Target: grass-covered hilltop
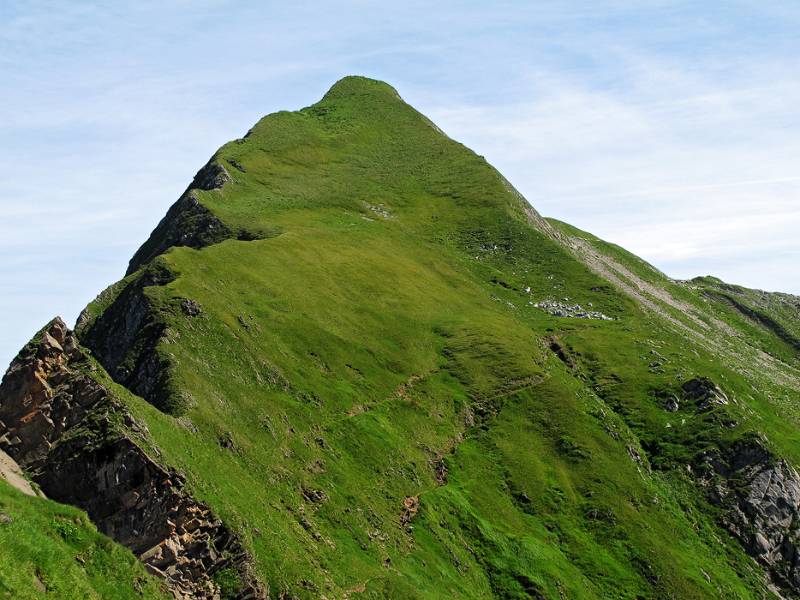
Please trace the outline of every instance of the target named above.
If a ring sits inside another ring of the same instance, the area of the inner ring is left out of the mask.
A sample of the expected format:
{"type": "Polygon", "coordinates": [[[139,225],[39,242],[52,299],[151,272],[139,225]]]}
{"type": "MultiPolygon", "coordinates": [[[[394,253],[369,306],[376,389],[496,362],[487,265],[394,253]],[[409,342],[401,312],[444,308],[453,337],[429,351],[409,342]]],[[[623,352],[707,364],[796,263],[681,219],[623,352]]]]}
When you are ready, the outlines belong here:
{"type": "MultiPolygon", "coordinates": [[[[23,499],[0,487],[0,538],[3,554],[44,582],[57,579],[58,563],[75,530],[95,562],[66,561],[90,586],[113,559],[123,565],[113,597],[154,597],[162,586],[177,598],[575,598],[800,598],[800,405],[800,298],[733,287],[712,277],[675,281],[626,251],[561,222],[542,218],[485,159],[448,137],[383,82],[347,76],[310,108],[266,116],[245,135],[218,150],[132,259],[126,277],[97,296],[70,331],[59,318],[44,327],[17,356],[0,386],[0,445],[52,501],[23,499]],[[126,562],[129,552],[95,533],[82,513],[51,501],[76,505],[105,534],[137,555],[151,575],[126,562]],[[31,518],[23,533],[11,536],[2,518],[7,506],[31,518]],[[38,537],[59,545],[45,556],[30,549],[38,537]]],[[[29,588],[27,597],[75,597],[61,588],[29,588]]],[[[0,565],[0,595],[17,588],[16,578],[0,565]]]]}

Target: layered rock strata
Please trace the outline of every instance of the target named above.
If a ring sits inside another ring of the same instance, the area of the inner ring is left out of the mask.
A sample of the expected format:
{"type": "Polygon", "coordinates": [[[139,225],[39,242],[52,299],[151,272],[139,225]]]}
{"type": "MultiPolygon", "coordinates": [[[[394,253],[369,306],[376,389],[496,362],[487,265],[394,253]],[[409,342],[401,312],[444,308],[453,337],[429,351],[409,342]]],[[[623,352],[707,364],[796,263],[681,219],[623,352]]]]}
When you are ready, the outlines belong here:
{"type": "Polygon", "coordinates": [[[188,494],[183,476],[153,460],[142,448],[149,433],[96,376],[95,367],[66,325],[58,317],[18,354],[0,384],[0,447],[26,470],[49,498],[83,508],[100,530],[136,553],[151,572],[163,578],[176,598],[220,599],[220,587],[214,579],[225,571],[227,581],[233,573],[241,584],[232,597],[242,600],[267,597],[250,572],[248,556],[237,536],[204,505],[188,494]]]}

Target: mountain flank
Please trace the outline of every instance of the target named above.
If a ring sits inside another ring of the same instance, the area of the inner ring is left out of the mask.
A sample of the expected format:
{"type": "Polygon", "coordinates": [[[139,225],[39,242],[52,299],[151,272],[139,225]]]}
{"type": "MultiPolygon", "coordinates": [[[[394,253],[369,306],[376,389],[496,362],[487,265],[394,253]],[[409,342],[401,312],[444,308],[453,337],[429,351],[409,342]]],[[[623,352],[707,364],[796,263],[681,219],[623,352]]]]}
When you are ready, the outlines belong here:
{"type": "MultiPolygon", "coordinates": [[[[800,298],[734,287],[712,277],[675,281],[623,249],[556,220],[544,219],[485,159],[445,135],[384,82],[347,76],[311,107],[264,116],[245,136],[218,149],[134,256],[123,279],[98,295],[70,330],[59,318],[46,325],[17,356],[0,384],[0,446],[51,501],[24,497],[41,522],[58,501],[88,529],[88,519],[104,534],[105,556],[126,557],[117,597],[134,597],[140,589],[181,598],[800,598],[800,444],[800,298]]],[[[57,562],[42,563],[13,540],[8,547],[23,572],[46,578],[57,562]]]]}

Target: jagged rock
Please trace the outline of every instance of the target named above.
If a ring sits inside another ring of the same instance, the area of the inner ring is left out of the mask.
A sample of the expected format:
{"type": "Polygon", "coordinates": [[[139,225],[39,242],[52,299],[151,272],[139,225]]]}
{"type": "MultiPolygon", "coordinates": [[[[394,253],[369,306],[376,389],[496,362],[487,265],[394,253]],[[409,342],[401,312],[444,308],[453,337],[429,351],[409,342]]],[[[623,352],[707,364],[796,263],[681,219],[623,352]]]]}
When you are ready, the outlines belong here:
{"type": "Polygon", "coordinates": [[[160,307],[155,304],[147,292],[147,287],[164,285],[174,280],[174,275],[162,264],[152,263],[120,290],[107,309],[96,320],[85,322],[79,330],[83,343],[117,383],[123,385],[161,410],[173,414],[181,412],[181,401],[172,392],[169,385],[170,365],[167,357],[154,350],[167,332],[167,323],[160,307]]]}
{"type": "Polygon", "coordinates": [[[418,512],[420,504],[418,496],[411,496],[405,498],[403,501],[403,509],[401,515],[401,525],[408,525],[414,518],[418,512]]]}
{"type": "Polygon", "coordinates": [[[130,261],[126,275],[130,275],[154,258],[173,246],[188,246],[194,248],[201,248],[235,236],[231,230],[199,201],[194,191],[199,190],[208,191],[220,188],[232,179],[225,168],[212,159],[196,174],[191,184],[156,227],[148,239],[135,254],[130,261]]]}
{"type": "Polygon", "coordinates": [[[766,567],[774,583],[795,595],[800,594],[800,474],[785,461],[774,456],[759,439],[750,438],[736,442],[724,451],[704,454],[699,471],[706,473],[701,480],[708,489],[710,500],[724,509],[723,525],[740,540],[747,552],[766,567]]]}
{"type": "Polygon", "coordinates": [[[684,399],[694,402],[699,410],[707,410],[716,405],[726,405],[730,402],[727,396],[714,382],[707,378],[702,377],[689,380],[682,385],[682,390],[684,399]]]}
{"type": "Polygon", "coordinates": [[[226,169],[213,159],[197,172],[189,189],[198,189],[207,191],[220,188],[228,182],[232,180],[226,169]]]}
{"type": "Polygon", "coordinates": [[[180,307],[183,313],[188,316],[194,317],[199,316],[203,314],[202,308],[199,303],[193,300],[189,299],[185,299],[181,301],[180,307]]]}
{"type": "Polygon", "coordinates": [[[150,237],[134,255],[130,262],[126,275],[130,275],[154,258],[174,246],[187,246],[193,248],[201,248],[235,237],[232,231],[200,202],[192,190],[189,190],[174,204],[152,232],[150,237]]]}
{"type": "MultiPolygon", "coordinates": [[[[183,194],[170,208],[167,213],[152,232],[148,239],[137,251],[131,259],[125,276],[132,274],[171,247],[184,246],[198,249],[230,239],[236,239],[250,241],[262,238],[263,232],[245,230],[233,231],[200,201],[197,192],[219,189],[232,180],[227,170],[213,158],[195,175],[192,182],[183,194]]],[[[237,163],[236,168],[244,172],[237,163]]]]}
{"type": "MultiPolygon", "coordinates": [[[[203,504],[193,499],[184,489],[184,477],[151,459],[121,424],[136,422],[124,406],[102,385],[86,373],[91,364],[72,333],[58,317],[14,359],[0,386],[0,447],[26,469],[50,498],[77,506],[86,511],[100,530],[136,553],[151,572],[165,578],[176,598],[218,599],[220,590],[213,580],[214,573],[225,568],[234,568],[240,575],[242,590],[238,598],[267,598],[265,593],[249,571],[249,557],[236,536],[203,504]]],[[[146,430],[139,426],[137,434],[142,436],[146,430]]]]}
{"type": "Polygon", "coordinates": [[[443,457],[437,457],[432,463],[433,468],[435,477],[438,485],[445,485],[448,480],[448,468],[445,461],[443,457]]]}
{"type": "Polygon", "coordinates": [[[231,432],[225,432],[218,439],[220,447],[234,452],[236,448],[233,440],[233,436],[231,432]]]}
{"type": "Polygon", "coordinates": [[[327,494],[322,490],[312,489],[304,487],[301,490],[301,494],[306,501],[316,504],[324,502],[328,499],[327,494]]]}

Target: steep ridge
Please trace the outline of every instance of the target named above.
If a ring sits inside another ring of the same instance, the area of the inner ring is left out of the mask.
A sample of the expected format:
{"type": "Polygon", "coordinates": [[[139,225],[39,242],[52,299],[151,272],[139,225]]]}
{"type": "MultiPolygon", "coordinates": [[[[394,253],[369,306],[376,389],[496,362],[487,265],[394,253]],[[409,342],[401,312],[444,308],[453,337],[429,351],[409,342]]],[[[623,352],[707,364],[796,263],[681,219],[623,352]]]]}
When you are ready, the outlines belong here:
{"type": "MultiPolygon", "coordinates": [[[[723,309],[730,307],[735,311],[734,317],[739,317],[740,328],[750,326],[750,330],[759,337],[764,346],[775,345],[775,338],[787,346],[790,351],[787,358],[790,363],[800,355],[800,325],[797,316],[800,311],[800,297],[782,293],[771,293],[758,290],[749,290],[740,286],[730,285],[712,277],[698,277],[684,284],[702,293],[705,297],[720,304],[723,309]],[[757,328],[766,330],[758,333],[757,328]]],[[[776,347],[773,351],[776,355],[779,351],[776,347]]],[[[784,351],[780,356],[787,356],[784,351]]]]}
{"type": "MultiPolygon", "coordinates": [[[[52,423],[79,421],[84,440],[99,436],[112,461],[99,465],[90,445],[61,436],[54,443],[47,419],[26,417],[12,383],[0,389],[9,453],[67,502],[88,502],[59,487],[131,466],[148,472],[150,498],[187,498],[236,544],[235,573],[213,564],[173,579],[192,585],[214,585],[223,596],[463,598],[753,598],[800,595],[796,558],[800,447],[796,445],[798,364],[790,342],[796,317],[789,305],[758,307],[761,320],[714,298],[698,283],[675,282],[617,247],[558,222],[544,220],[486,160],[449,138],[382,82],[352,76],[337,83],[317,105],[264,117],[244,138],[222,146],[132,259],[127,277],[101,294],[82,314],[75,331],[96,379],[136,427],[108,442],[103,424],[72,405],[52,423]]],[[[163,572],[144,547],[157,540],[115,529],[113,535],[163,572]]],[[[196,559],[188,545],[167,544],[172,567],[196,559]]],[[[69,387],[84,376],[67,359],[69,387]]],[[[102,530],[106,518],[86,505],[102,530]]],[[[160,525],[147,525],[165,539],[160,525]]]]}
{"type": "Polygon", "coordinates": [[[215,190],[220,188],[231,179],[226,170],[212,160],[198,172],[190,185],[177,202],[173,205],[145,243],[131,259],[126,275],[130,275],[143,265],[173,246],[185,246],[200,248],[233,237],[233,232],[197,200],[196,190],[215,190]]]}
{"type": "Polygon", "coordinates": [[[749,377],[755,375],[748,368],[757,365],[795,390],[800,386],[800,357],[797,353],[797,329],[800,316],[800,300],[788,294],[772,294],[726,284],[715,278],[697,278],[689,282],[675,281],[640,259],[622,249],[558,221],[550,220],[562,239],[591,269],[607,279],[647,310],[668,321],[699,344],[740,364],[749,377]]]}
{"type": "Polygon", "coordinates": [[[166,469],[149,457],[143,448],[147,428],[138,423],[108,389],[93,377],[93,366],[61,319],[54,319],[13,361],[0,386],[0,445],[24,467],[49,497],[84,509],[101,530],[136,553],[151,572],[164,578],[176,598],[218,598],[219,588],[213,577],[227,568],[243,580],[241,599],[260,596],[254,584],[247,584],[247,556],[234,535],[204,506],[195,501],[183,491],[183,477],[166,469]]]}

